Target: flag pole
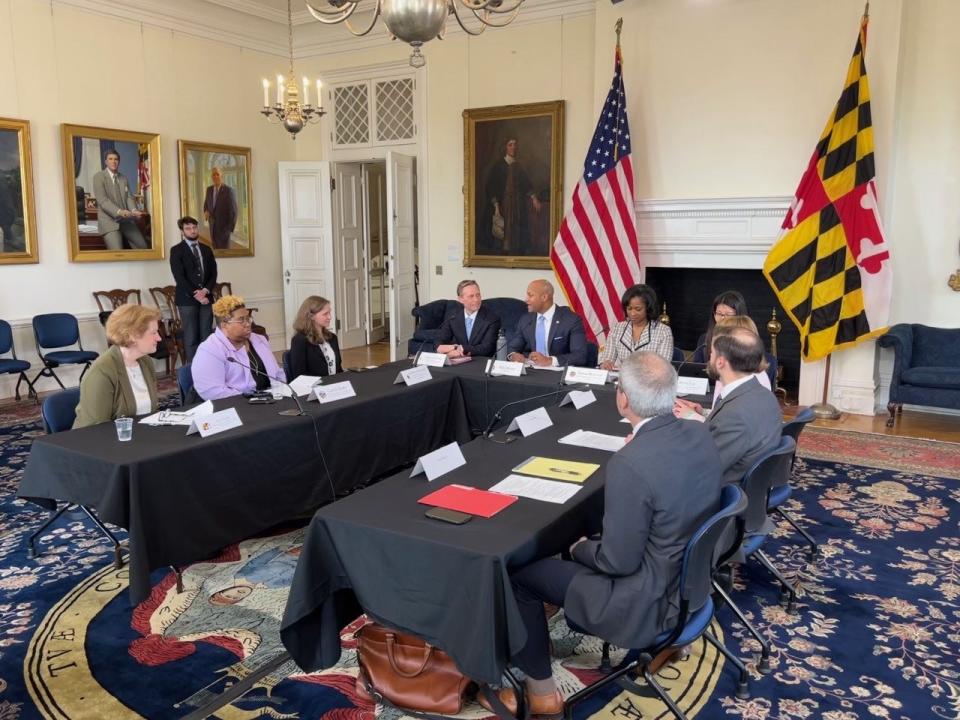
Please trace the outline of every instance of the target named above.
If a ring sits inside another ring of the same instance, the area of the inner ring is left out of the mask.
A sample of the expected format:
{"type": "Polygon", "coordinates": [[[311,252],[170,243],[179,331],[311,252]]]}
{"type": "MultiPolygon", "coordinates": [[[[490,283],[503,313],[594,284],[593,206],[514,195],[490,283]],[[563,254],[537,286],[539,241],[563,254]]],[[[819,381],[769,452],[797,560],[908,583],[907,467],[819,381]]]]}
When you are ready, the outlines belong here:
{"type": "Polygon", "coordinates": [[[822,402],[813,404],[810,408],[818,419],[826,419],[835,420],[840,418],[841,414],[839,410],[827,401],[829,384],[832,353],[826,357],[826,362],[823,391],[822,396],[822,402]]]}
{"type": "MultiPolygon", "coordinates": [[[[615,52],[616,62],[621,62],[621,35],[623,23],[622,16],[615,22],[616,44],[616,48],[615,52]]],[[[619,137],[619,130],[621,119],[621,114],[624,109],[621,104],[618,108],[615,122],[617,130],[616,133],[619,137]]],[[[619,141],[614,143],[614,161],[619,160],[619,141]]]]}

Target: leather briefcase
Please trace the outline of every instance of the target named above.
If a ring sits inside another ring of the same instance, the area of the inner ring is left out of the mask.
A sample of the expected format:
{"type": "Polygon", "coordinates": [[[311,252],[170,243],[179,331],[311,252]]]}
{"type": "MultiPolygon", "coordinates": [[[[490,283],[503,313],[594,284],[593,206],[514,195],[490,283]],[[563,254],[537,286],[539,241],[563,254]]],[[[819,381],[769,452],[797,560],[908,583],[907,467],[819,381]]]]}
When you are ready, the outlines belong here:
{"type": "Polygon", "coordinates": [[[454,714],[461,712],[464,698],[471,684],[446,653],[415,636],[398,632],[375,623],[364,625],[355,635],[358,645],[358,663],[360,667],[356,688],[359,696],[372,702],[385,702],[401,708],[429,713],[454,714]]]}

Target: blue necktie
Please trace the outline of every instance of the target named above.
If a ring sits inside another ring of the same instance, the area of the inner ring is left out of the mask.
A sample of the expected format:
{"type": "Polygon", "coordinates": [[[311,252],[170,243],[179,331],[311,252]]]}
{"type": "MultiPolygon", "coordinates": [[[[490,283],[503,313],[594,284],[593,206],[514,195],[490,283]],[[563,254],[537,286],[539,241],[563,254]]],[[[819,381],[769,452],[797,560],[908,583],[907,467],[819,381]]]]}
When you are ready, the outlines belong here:
{"type": "Polygon", "coordinates": [[[546,329],[545,316],[543,315],[539,315],[536,330],[536,351],[543,355],[547,355],[546,329]]]}
{"type": "Polygon", "coordinates": [[[470,316],[466,316],[466,335],[468,341],[471,336],[474,323],[474,317],[470,316]]]}

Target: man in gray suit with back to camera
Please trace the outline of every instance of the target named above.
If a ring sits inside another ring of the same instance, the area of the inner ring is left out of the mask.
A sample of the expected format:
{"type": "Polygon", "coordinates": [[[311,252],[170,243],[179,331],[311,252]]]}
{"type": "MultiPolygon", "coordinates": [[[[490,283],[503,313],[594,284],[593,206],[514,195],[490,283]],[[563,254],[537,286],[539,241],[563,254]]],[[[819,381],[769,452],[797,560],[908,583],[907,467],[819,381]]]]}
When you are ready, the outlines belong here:
{"type": "Polygon", "coordinates": [[[104,242],[108,250],[122,250],[124,238],[132,249],[147,249],[149,246],[135,221],[146,213],[138,209],[131,194],[127,178],[119,172],[120,154],[115,150],[108,150],[104,156],[105,168],[93,176],[93,189],[97,204],[98,231],[103,235],[104,242]]]}
{"type": "MultiPolygon", "coordinates": [[[[622,364],[615,403],[620,414],[630,422],[634,434],[606,465],[602,533],[595,539],[582,538],[570,547],[572,562],[549,556],[512,573],[511,580],[527,634],[526,644],[511,660],[526,674],[528,710],[535,715],[551,715],[563,711],[563,701],[551,672],[550,643],[543,602],[563,606],[568,619],[583,630],[623,648],[644,647],[674,622],[678,612],[679,571],[685,546],[702,522],[717,510],[722,482],[719,455],[704,424],[678,420],[672,413],[678,377],[670,364],[652,351],[631,354],[622,364]]],[[[512,690],[503,690],[499,696],[512,712],[517,706],[512,690]]]]}
{"type": "Polygon", "coordinates": [[[759,336],[747,327],[718,328],[713,335],[708,373],[714,379],[723,381],[722,395],[715,402],[707,423],[720,455],[725,483],[740,483],[745,473],[760,458],[779,444],[783,417],[782,412],[774,394],[760,384],[754,376],[764,357],[764,348],[759,336]]]}

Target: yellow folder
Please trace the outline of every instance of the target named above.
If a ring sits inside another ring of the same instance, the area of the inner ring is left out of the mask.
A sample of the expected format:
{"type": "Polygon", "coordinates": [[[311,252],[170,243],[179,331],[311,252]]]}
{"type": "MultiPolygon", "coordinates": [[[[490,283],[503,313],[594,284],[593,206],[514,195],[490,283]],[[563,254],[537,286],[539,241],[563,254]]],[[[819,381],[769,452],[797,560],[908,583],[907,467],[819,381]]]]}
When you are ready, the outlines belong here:
{"type": "Polygon", "coordinates": [[[601,466],[599,464],[579,462],[534,456],[513,468],[513,472],[539,477],[571,482],[582,483],[596,471],[601,466]]]}

